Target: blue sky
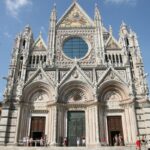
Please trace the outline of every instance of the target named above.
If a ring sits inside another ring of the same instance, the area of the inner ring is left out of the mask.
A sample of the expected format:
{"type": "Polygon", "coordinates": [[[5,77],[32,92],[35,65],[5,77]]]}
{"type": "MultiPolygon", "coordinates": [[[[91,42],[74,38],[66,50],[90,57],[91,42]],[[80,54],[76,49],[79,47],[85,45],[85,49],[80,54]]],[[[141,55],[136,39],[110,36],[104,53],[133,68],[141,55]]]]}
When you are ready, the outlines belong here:
{"type": "MultiPolygon", "coordinates": [[[[47,41],[47,37],[49,20],[50,12],[52,8],[54,3],[56,3],[58,18],[58,20],[72,2],[72,0],[0,0],[0,53],[1,51],[0,58],[0,99],[2,99],[3,92],[7,81],[1,78],[7,76],[10,62],[11,55],[14,39],[17,34],[22,31],[25,25],[29,24],[31,27],[34,34],[35,40],[41,30],[46,43],[47,41]]],[[[122,20],[128,25],[137,33],[141,49],[145,67],[145,72],[150,73],[150,14],[150,0],[77,0],[80,4],[85,10],[92,19],[94,15],[94,6],[96,2],[100,9],[103,21],[104,26],[108,29],[109,25],[112,25],[113,31],[114,36],[118,39],[119,30],[122,20]]],[[[150,86],[150,76],[148,76],[148,82],[150,86]]]]}

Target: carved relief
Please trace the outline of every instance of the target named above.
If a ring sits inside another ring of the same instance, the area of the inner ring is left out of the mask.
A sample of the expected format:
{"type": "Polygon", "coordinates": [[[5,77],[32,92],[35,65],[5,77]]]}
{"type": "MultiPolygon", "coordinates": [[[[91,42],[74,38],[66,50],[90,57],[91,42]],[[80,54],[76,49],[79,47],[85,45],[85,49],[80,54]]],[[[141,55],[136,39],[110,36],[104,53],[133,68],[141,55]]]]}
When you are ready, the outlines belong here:
{"type": "Polygon", "coordinates": [[[67,71],[60,71],[60,80],[69,72],[67,71]]]}
{"type": "Polygon", "coordinates": [[[70,91],[69,91],[67,95],[66,93],[65,100],[64,98],[65,102],[69,103],[74,102],[80,102],[88,100],[87,99],[85,94],[84,91],[83,91],[79,89],[74,89],[70,91]]]}
{"type": "Polygon", "coordinates": [[[92,71],[88,70],[84,71],[84,72],[89,78],[90,80],[91,78],[91,82],[93,80],[93,76],[92,71]]]}
{"type": "Polygon", "coordinates": [[[120,101],[121,99],[121,98],[120,94],[115,91],[109,91],[105,94],[104,99],[104,101],[120,101]]]}
{"type": "Polygon", "coordinates": [[[50,78],[51,79],[54,81],[55,81],[55,75],[56,75],[55,71],[50,71],[45,73],[47,73],[47,74],[50,78]]]}
{"type": "Polygon", "coordinates": [[[117,71],[124,80],[124,81],[128,82],[127,81],[126,71],[122,70],[117,70],[117,71]]]}
{"type": "Polygon", "coordinates": [[[112,80],[121,81],[122,82],[118,76],[116,76],[116,74],[112,71],[110,71],[107,75],[103,81],[104,82],[105,81],[112,80]]]}
{"type": "Polygon", "coordinates": [[[105,72],[102,70],[98,70],[97,69],[96,74],[98,80],[103,76],[101,75],[105,72]]]}
{"type": "Polygon", "coordinates": [[[34,93],[31,99],[32,102],[39,102],[48,101],[49,99],[47,94],[43,91],[39,91],[35,93],[34,93]]]}
{"type": "Polygon", "coordinates": [[[114,91],[108,91],[104,96],[104,100],[106,104],[108,107],[108,108],[112,109],[116,109],[121,108],[119,104],[120,104],[121,99],[122,99],[120,94],[118,92],[114,91]]]}

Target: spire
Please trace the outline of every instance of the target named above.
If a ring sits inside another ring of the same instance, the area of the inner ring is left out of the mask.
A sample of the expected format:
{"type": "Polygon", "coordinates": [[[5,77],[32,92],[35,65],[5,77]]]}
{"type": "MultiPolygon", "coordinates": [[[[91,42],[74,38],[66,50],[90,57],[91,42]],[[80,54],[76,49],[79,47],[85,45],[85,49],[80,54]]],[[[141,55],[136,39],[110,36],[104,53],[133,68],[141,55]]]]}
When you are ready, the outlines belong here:
{"type": "Polygon", "coordinates": [[[110,24],[109,28],[109,32],[111,36],[113,33],[112,26],[110,24]]]}
{"type": "Polygon", "coordinates": [[[54,2],[53,7],[50,18],[52,20],[56,20],[56,2],[55,4],[54,2]]]}
{"type": "Polygon", "coordinates": [[[74,3],[75,3],[78,1],[76,0],[71,1],[74,3]]]}
{"type": "Polygon", "coordinates": [[[100,22],[101,18],[100,12],[98,8],[97,3],[95,3],[95,20],[99,20],[100,22]]]}
{"type": "Polygon", "coordinates": [[[120,35],[125,35],[125,36],[129,33],[128,28],[128,27],[124,21],[122,21],[120,28],[120,35]]]}

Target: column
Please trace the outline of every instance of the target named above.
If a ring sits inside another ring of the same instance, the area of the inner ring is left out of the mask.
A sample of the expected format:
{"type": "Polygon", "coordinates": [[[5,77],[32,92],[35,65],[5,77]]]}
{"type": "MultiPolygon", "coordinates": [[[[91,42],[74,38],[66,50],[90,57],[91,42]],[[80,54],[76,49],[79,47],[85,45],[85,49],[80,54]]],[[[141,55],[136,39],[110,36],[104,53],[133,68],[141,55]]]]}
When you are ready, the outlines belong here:
{"type": "Polygon", "coordinates": [[[20,122],[21,116],[20,118],[21,112],[21,105],[19,103],[17,107],[18,107],[18,114],[16,122],[16,130],[15,137],[14,144],[17,144],[19,139],[18,140],[19,134],[19,132],[20,128],[19,130],[20,126],[20,122]]]}
{"type": "Polygon", "coordinates": [[[51,106],[49,109],[50,113],[49,114],[50,118],[49,127],[49,132],[50,140],[49,138],[50,144],[50,145],[55,146],[56,146],[56,132],[57,128],[56,130],[57,122],[57,107],[55,106],[51,106]]]}
{"type": "Polygon", "coordinates": [[[89,106],[89,108],[87,108],[86,117],[86,137],[87,145],[100,145],[99,140],[99,134],[98,119],[98,106],[89,106]]]}
{"type": "Polygon", "coordinates": [[[137,123],[135,110],[134,103],[132,104],[130,104],[129,109],[130,114],[131,126],[131,130],[132,132],[131,131],[132,135],[132,139],[133,145],[136,141],[137,131],[137,123]]]}

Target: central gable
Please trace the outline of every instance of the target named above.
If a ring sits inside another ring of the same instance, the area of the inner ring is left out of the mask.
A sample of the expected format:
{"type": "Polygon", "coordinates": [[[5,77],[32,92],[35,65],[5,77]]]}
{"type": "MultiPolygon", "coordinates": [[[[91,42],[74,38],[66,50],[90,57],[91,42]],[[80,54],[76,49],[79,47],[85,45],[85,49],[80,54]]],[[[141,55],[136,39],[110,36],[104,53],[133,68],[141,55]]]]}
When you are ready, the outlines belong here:
{"type": "Polygon", "coordinates": [[[80,6],[76,1],[75,3],[73,3],[62,17],[58,22],[58,24],[57,22],[58,27],[89,27],[94,26],[94,24],[92,20],[90,18],[80,6]]]}

